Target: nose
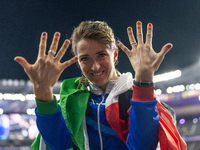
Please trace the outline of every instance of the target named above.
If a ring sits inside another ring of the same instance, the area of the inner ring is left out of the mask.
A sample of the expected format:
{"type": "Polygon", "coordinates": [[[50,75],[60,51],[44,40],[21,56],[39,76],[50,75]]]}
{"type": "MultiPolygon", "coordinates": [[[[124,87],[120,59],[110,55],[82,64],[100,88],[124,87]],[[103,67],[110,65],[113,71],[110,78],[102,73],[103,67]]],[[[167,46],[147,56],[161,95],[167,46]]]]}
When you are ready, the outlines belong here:
{"type": "Polygon", "coordinates": [[[94,60],[92,63],[91,69],[94,71],[98,71],[100,67],[100,65],[98,61],[94,60]]]}

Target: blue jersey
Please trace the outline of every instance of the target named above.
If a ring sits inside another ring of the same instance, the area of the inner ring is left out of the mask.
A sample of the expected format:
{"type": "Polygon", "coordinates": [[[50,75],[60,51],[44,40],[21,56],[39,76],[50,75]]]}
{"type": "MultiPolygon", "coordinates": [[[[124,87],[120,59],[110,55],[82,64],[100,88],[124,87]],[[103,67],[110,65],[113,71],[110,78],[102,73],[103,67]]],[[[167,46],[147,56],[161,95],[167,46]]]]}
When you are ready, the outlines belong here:
{"type": "MultiPolygon", "coordinates": [[[[126,142],[123,142],[115,131],[107,121],[106,112],[106,104],[108,97],[116,82],[112,82],[106,86],[108,86],[106,94],[97,91],[99,90],[95,86],[95,92],[91,93],[88,101],[87,108],[84,120],[85,124],[84,128],[85,140],[85,149],[96,150],[100,149],[109,150],[113,149],[118,150],[127,150],[125,149],[134,150],[139,150],[137,149],[145,150],[156,149],[158,141],[158,127],[159,125],[158,112],[156,108],[157,101],[156,99],[152,100],[152,99],[144,101],[130,100],[130,108],[128,120],[129,132],[127,137],[126,142]]],[[[37,120],[37,125],[39,130],[46,145],[52,150],[65,150],[71,148],[78,149],[72,141],[70,133],[66,125],[59,105],[56,104],[56,108],[58,105],[58,110],[52,114],[46,115],[39,115],[36,110],[37,120]]],[[[41,105],[37,107],[42,107],[41,105]]],[[[133,91],[134,94],[134,88],[133,91]]]]}

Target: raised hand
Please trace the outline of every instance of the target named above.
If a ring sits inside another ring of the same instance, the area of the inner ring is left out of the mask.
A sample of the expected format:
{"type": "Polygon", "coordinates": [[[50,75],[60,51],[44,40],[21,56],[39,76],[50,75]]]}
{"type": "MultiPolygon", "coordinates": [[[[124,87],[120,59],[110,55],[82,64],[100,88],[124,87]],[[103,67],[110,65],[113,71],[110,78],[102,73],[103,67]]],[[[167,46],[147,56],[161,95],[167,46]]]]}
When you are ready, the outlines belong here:
{"type": "Polygon", "coordinates": [[[138,81],[152,81],[153,79],[154,73],[159,67],[164,58],[164,57],[168,51],[172,48],[172,44],[170,43],[164,45],[159,53],[156,53],[152,47],[153,27],[153,26],[150,22],[147,26],[146,40],[144,44],[143,39],[142,23],[139,20],[136,24],[137,38],[137,42],[136,41],[131,27],[128,27],[127,30],[128,35],[130,43],[132,47],[132,49],[130,50],[120,42],[118,42],[118,46],[126,53],[128,57],[135,72],[135,80],[138,81]]]}
{"type": "Polygon", "coordinates": [[[39,47],[39,51],[37,59],[35,63],[33,64],[29,64],[25,58],[17,56],[14,60],[18,62],[24,69],[26,73],[29,77],[33,84],[35,94],[37,99],[43,101],[48,101],[53,100],[53,87],[58,80],[62,72],[69,66],[77,61],[77,57],[74,57],[69,60],[62,63],[60,61],[65,53],[70,43],[70,41],[69,40],[65,40],[62,46],[58,52],[56,56],[54,56],[57,50],[59,41],[60,39],[60,33],[58,32],[55,33],[47,56],[46,53],[47,34],[47,32],[42,32],[39,47]]]}

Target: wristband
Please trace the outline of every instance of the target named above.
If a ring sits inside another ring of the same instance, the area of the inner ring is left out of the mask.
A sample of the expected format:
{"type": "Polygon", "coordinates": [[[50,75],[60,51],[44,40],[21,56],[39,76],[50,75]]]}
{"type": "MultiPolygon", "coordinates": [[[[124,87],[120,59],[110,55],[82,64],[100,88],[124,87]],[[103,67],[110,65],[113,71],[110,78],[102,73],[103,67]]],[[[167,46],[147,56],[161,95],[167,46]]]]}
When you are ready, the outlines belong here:
{"type": "Polygon", "coordinates": [[[150,82],[140,81],[134,81],[136,80],[133,81],[134,85],[142,87],[149,87],[154,86],[154,82],[150,82]]]}

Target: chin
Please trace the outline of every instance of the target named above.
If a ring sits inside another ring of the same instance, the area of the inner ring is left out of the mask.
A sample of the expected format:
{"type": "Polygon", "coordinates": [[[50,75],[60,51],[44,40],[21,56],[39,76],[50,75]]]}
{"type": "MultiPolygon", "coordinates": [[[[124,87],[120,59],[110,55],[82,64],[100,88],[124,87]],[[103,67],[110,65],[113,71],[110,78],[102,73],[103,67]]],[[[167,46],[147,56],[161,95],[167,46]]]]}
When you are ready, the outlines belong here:
{"type": "Polygon", "coordinates": [[[105,86],[107,83],[108,82],[104,81],[100,80],[102,81],[97,82],[99,81],[91,81],[93,84],[99,87],[105,86]]]}

